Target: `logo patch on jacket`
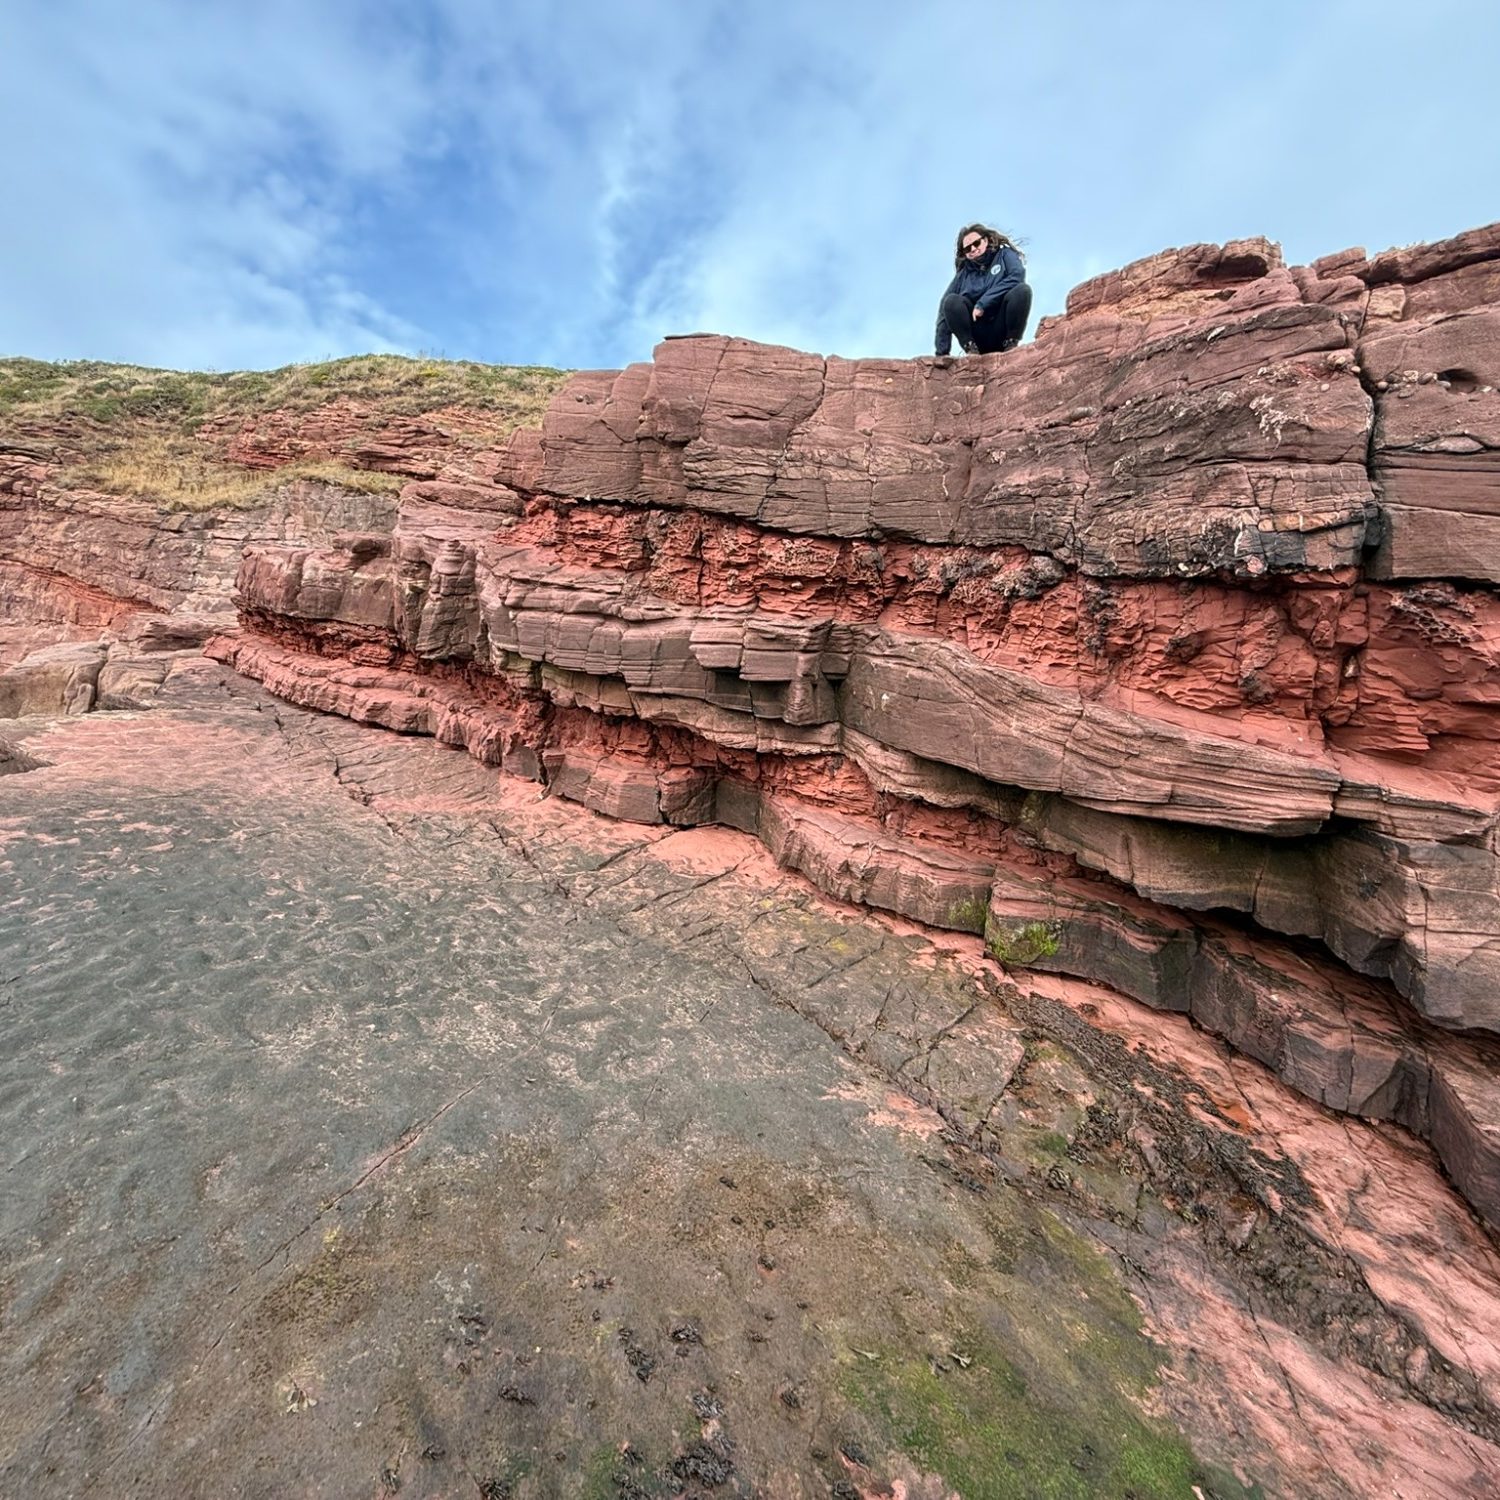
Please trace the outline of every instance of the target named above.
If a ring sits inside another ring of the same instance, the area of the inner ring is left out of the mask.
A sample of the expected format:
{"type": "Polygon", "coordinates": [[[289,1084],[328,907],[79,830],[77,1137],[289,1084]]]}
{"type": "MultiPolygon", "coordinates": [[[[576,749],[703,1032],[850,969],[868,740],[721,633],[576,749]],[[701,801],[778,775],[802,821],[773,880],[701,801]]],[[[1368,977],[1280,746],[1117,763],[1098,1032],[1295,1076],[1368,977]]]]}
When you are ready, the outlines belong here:
{"type": "Polygon", "coordinates": [[[1001,264],[998,262],[991,267],[990,272],[992,276],[1000,274],[1003,268],[1001,264]]]}

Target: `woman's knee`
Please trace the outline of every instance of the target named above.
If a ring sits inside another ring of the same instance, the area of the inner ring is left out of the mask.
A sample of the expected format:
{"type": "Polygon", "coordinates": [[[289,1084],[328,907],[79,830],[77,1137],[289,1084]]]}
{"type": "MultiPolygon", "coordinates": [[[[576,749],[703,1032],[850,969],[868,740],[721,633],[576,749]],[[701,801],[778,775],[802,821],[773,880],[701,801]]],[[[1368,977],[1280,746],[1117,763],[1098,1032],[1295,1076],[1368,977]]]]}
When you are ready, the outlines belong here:
{"type": "Polygon", "coordinates": [[[956,292],[950,292],[945,295],[941,304],[941,311],[949,325],[950,331],[957,335],[964,331],[966,324],[972,322],[972,305],[967,298],[956,292]]]}

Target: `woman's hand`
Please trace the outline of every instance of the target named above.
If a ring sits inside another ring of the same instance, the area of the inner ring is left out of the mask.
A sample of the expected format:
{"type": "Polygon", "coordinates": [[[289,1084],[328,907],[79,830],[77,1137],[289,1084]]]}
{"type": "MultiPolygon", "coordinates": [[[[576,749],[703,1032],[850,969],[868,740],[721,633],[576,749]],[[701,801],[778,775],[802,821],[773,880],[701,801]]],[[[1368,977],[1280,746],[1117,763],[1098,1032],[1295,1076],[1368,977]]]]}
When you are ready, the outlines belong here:
{"type": "Polygon", "coordinates": [[[973,319],[976,321],[980,320],[983,316],[983,309],[976,305],[973,309],[973,319]]]}

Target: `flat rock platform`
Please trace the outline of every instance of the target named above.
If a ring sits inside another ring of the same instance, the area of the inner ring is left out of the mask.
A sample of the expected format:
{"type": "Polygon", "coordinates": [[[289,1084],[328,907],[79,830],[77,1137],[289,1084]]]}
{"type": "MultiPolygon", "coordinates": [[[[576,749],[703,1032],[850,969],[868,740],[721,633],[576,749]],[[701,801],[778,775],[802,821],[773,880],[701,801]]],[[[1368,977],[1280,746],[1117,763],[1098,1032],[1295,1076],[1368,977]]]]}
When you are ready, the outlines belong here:
{"type": "Polygon", "coordinates": [[[615,825],[486,770],[459,752],[290,708],[210,663],[178,670],[156,710],[7,725],[26,771],[0,776],[0,1490],[18,1496],[328,1497],[745,1496],[1169,1496],[1453,1494],[1500,1476],[1491,1415],[1494,1380],[1455,1328],[1433,1334],[1419,1288],[1397,1299],[1246,1197],[1239,1249],[1199,1225],[1259,1171],[1266,1199],[1336,1201],[1254,1137],[1254,1117],[1275,1107],[1336,1138],[1425,1206],[1422,1225],[1487,1287],[1489,1248],[1417,1144],[1396,1131],[1331,1120],[1175,1017],[1147,1016],[1098,991],[1100,1031],[1083,1032],[1060,979],[1009,993],[977,976],[977,940],[947,942],[830,905],[740,834],[615,825]],[[1129,1027],[1175,1037],[1239,1104],[1193,1097],[1129,1027]]]}

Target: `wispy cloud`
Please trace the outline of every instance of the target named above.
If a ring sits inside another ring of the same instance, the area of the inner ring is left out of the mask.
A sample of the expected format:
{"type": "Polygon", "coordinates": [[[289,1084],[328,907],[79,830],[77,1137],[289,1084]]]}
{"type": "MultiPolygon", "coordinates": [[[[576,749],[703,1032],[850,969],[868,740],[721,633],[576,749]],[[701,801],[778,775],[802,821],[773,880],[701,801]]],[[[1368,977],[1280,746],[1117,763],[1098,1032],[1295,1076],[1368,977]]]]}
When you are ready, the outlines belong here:
{"type": "Polygon", "coordinates": [[[341,233],[362,178],[403,166],[412,128],[429,109],[418,77],[383,62],[350,30],[335,31],[278,2],[240,12],[145,4],[132,8],[64,3],[29,18],[0,61],[0,122],[10,140],[32,139],[36,149],[6,160],[7,199],[28,205],[26,232],[5,249],[0,341],[13,351],[223,366],[316,357],[357,347],[393,347],[421,337],[418,329],[359,290],[342,265],[341,233]],[[335,61],[320,74],[313,61],[320,50],[335,61]],[[384,101],[375,110],[367,86],[384,101]]]}
{"type": "Polygon", "coordinates": [[[1060,4],[1047,12],[921,9],[888,1],[756,5],[452,0],[206,6],[191,0],[58,0],[0,20],[0,130],[30,146],[0,161],[0,184],[14,226],[0,242],[0,351],[229,368],[385,348],[569,365],[610,365],[646,356],[662,334],[708,328],[846,355],[922,353],[958,223],[980,217],[1027,238],[1039,313],[1058,310],[1074,281],[1169,244],[1263,232],[1284,240],[1292,257],[1447,234],[1492,216],[1500,139],[1462,120],[1462,100],[1485,97],[1500,15],[1445,0],[1416,9],[1387,0],[1308,7],[1274,0],[1244,15],[1172,3],[1126,7],[1060,4]],[[1453,119],[1436,152],[1430,126],[1453,119]]]}

